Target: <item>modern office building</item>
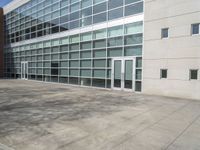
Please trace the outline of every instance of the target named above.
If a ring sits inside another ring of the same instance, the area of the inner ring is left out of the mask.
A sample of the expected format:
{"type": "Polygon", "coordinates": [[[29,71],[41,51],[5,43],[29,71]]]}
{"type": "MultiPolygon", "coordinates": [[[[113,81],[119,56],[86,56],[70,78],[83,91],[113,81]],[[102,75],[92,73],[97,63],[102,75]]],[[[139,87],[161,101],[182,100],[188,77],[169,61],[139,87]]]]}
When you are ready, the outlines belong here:
{"type": "Polygon", "coordinates": [[[200,99],[200,83],[198,71],[200,67],[200,53],[198,49],[200,45],[199,38],[200,9],[199,0],[132,0],[15,0],[4,7],[0,15],[4,17],[0,23],[0,29],[4,38],[4,44],[1,43],[0,52],[3,52],[4,62],[0,62],[4,67],[4,78],[13,78],[44,81],[78,85],[82,86],[107,88],[160,95],[200,99]]]}

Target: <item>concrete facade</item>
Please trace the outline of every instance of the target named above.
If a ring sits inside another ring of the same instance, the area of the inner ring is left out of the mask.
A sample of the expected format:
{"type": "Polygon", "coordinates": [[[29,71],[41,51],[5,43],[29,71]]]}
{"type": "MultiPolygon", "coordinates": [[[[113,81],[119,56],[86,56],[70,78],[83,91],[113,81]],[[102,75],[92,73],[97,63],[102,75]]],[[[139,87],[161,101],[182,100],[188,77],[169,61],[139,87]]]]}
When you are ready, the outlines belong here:
{"type": "Polygon", "coordinates": [[[200,53],[199,49],[200,45],[200,39],[199,35],[192,36],[191,31],[191,25],[200,22],[200,1],[194,0],[146,0],[145,3],[144,28],[144,35],[143,72],[143,91],[144,93],[160,95],[168,96],[189,98],[196,99],[200,99],[200,74],[198,74],[198,80],[190,80],[189,71],[191,69],[200,69],[200,53]],[[169,38],[165,39],[161,38],[161,28],[169,28],[169,38]],[[168,69],[168,79],[160,79],[160,69],[168,69]]]}

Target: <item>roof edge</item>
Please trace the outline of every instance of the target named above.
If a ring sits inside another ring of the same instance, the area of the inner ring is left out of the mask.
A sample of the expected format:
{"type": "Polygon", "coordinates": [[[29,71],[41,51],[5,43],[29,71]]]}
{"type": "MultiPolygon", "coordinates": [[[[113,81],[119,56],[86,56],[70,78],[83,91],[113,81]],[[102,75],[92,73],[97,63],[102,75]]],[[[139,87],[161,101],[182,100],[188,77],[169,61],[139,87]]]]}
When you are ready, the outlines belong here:
{"type": "Polygon", "coordinates": [[[13,1],[9,3],[3,7],[4,13],[5,14],[10,13],[8,12],[12,11],[17,8],[26,3],[30,1],[31,0],[13,0],[13,1]]]}

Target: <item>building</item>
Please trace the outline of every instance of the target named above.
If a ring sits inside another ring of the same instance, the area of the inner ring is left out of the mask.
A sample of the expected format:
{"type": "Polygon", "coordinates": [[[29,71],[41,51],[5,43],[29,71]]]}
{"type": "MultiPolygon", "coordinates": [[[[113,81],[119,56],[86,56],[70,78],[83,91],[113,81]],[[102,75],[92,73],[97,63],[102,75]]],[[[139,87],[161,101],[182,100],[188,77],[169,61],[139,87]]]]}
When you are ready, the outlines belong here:
{"type": "Polygon", "coordinates": [[[200,75],[199,71],[200,67],[200,38],[199,34],[200,12],[200,1],[196,0],[145,0],[144,31],[144,42],[143,65],[143,91],[144,93],[161,95],[179,97],[196,99],[200,99],[200,75]]]}
{"type": "Polygon", "coordinates": [[[198,4],[200,4],[197,0],[125,0],[15,0],[3,8],[4,16],[4,42],[3,46],[4,60],[4,77],[9,78],[16,78],[49,82],[55,82],[85,86],[108,88],[168,96],[200,99],[200,84],[199,80],[200,54],[198,50],[199,42],[199,25],[200,21],[198,4]]]}

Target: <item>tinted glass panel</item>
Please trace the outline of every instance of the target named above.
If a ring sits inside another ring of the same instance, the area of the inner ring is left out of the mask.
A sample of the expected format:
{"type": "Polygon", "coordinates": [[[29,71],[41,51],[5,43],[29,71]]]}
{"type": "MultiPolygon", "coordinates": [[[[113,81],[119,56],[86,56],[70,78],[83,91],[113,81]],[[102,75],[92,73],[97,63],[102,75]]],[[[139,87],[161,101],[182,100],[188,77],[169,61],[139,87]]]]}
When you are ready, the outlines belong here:
{"type": "Polygon", "coordinates": [[[120,9],[117,9],[109,11],[108,18],[108,20],[110,20],[118,18],[123,17],[123,8],[118,8],[120,9]]]}
{"type": "Polygon", "coordinates": [[[131,5],[129,5],[125,7],[125,16],[131,15],[139,13],[142,13],[143,11],[143,2],[139,3],[138,3],[131,5]]]}
{"type": "Polygon", "coordinates": [[[97,23],[106,21],[107,19],[107,14],[106,13],[102,13],[102,14],[95,15],[93,18],[93,23],[97,23]]]}
{"type": "Polygon", "coordinates": [[[123,4],[123,0],[109,0],[108,6],[109,4],[109,9],[110,9],[122,6],[123,4]]]}

